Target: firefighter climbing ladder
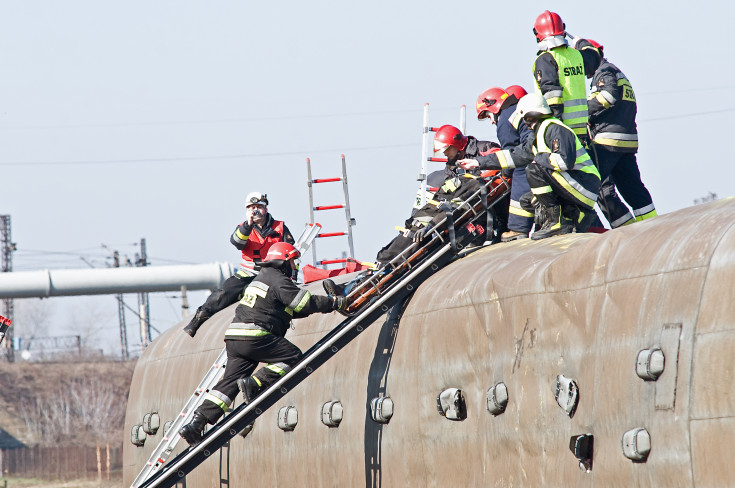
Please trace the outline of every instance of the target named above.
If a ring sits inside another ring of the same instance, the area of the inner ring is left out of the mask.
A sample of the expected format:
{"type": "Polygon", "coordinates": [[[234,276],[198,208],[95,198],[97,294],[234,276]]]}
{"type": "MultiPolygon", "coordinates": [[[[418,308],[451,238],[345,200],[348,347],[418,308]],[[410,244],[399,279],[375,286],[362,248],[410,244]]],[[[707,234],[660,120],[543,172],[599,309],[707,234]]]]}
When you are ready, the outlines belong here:
{"type": "Polygon", "coordinates": [[[140,484],[133,484],[133,488],[170,487],[214,453],[309,375],[346,345],[381,315],[413,291],[418,284],[441,267],[450,257],[451,244],[446,245],[420,266],[404,277],[400,286],[392,289],[377,300],[359,314],[345,320],[305,353],[303,360],[278,381],[258,396],[249,405],[240,405],[229,415],[213,426],[201,442],[180,454],[140,484]]]}
{"type": "MultiPolygon", "coordinates": [[[[429,103],[424,104],[423,122],[421,164],[421,171],[416,180],[420,182],[417,204],[419,208],[426,204],[426,192],[428,171],[427,168],[427,162],[447,162],[447,158],[440,158],[432,157],[429,153],[433,154],[433,139],[431,142],[427,141],[428,134],[436,132],[440,127],[433,127],[428,124],[429,103]]],[[[460,115],[459,128],[463,135],[466,131],[466,105],[460,106],[460,115]]]]}
{"type": "MultiPolygon", "coordinates": [[[[470,205],[458,219],[449,214],[437,227],[447,223],[446,236],[434,230],[430,240],[421,246],[414,244],[405,251],[417,255],[427,250],[425,257],[412,263],[403,255],[390,262],[395,266],[394,261],[403,262],[409,270],[395,282],[382,291],[360,311],[344,320],[304,353],[303,359],[279,380],[264,391],[248,404],[239,406],[208,431],[200,443],[179,454],[167,464],[159,465],[157,470],[151,470],[147,479],[141,474],[131,488],[171,487],[222,447],[247,426],[355,338],[382,315],[411,294],[417,286],[453,259],[466,242],[476,236],[471,219],[482,217],[482,213],[470,205]],[[453,227],[454,222],[458,223],[458,228],[453,227]],[[143,480],[137,485],[138,479],[143,480]]],[[[485,186],[478,194],[485,198],[488,190],[485,186]]],[[[509,185],[505,182],[504,194],[510,191],[509,185]]]]}
{"type": "MultiPolygon", "coordinates": [[[[190,421],[196,408],[202,404],[206,395],[219,381],[223,375],[227,360],[226,347],[221,352],[209,370],[172,424],[164,434],[164,437],[152,453],[145,466],[133,482],[131,487],[138,487],[162,467],[175,448],[180,439],[179,430],[190,421]]],[[[303,232],[296,242],[295,246],[301,253],[305,252],[312,243],[318,233],[321,229],[321,225],[317,223],[307,223],[303,232]]],[[[4,318],[0,315],[0,325],[4,318]]]]}
{"type": "Polygon", "coordinates": [[[139,486],[162,466],[181,438],[178,431],[191,420],[194,411],[203,401],[205,396],[218,381],[222,378],[227,359],[226,349],[223,349],[186,404],[173,423],[165,433],[162,440],[152,453],[146,465],[130,486],[135,487],[139,486]]]}
{"type": "MultiPolygon", "coordinates": [[[[354,259],[354,249],[352,232],[352,228],[356,223],[355,219],[351,217],[349,199],[348,186],[345,157],[342,153],[341,158],[342,177],[328,178],[312,179],[311,162],[310,158],[306,158],[307,168],[307,182],[309,193],[310,222],[314,224],[314,211],[321,211],[344,208],[347,228],[346,232],[338,232],[320,233],[315,237],[322,238],[340,236],[347,236],[349,249],[349,257],[354,259]],[[330,205],[314,206],[313,191],[313,185],[322,183],[335,182],[342,182],[344,197],[344,204],[330,205]]],[[[338,259],[317,261],[316,250],[316,244],[312,245],[312,254],[314,266],[346,262],[346,259],[338,259]]]]}

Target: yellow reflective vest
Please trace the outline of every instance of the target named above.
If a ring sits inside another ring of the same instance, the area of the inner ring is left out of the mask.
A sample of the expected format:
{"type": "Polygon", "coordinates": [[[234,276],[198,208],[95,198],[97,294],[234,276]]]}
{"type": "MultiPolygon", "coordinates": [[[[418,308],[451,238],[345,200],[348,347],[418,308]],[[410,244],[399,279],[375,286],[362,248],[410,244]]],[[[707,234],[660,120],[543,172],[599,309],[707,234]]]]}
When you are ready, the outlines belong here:
{"type": "MultiPolygon", "coordinates": [[[[559,84],[562,88],[561,92],[551,91],[542,94],[539,83],[536,77],[536,89],[541,93],[550,105],[563,104],[562,122],[569,127],[579,136],[587,136],[588,110],[584,67],[581,53],[575,49],[568,46],[561,46],[544,52],[539,57],[547,53],[552,56],[558,67],[558,74],[559,84]]],[[[536,63],[534,63],[534,73],[536,69],[536,63]]]]}

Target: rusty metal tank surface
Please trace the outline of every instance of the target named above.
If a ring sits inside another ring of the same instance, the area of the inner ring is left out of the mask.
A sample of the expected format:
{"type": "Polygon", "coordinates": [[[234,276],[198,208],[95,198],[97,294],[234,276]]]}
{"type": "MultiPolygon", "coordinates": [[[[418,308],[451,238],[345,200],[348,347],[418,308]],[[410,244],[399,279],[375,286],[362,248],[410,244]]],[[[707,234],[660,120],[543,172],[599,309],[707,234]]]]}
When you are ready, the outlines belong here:
{"type": "MultiPolygon", "coordinates": [[[[401,314],[397,306],[258,419],[247,438],[239,437],[186,477],[186,487],[360,486],[619,487],[722,487],[735,485],[735,464],[730,459],[735,450],[735,238],[735,198],[679,211],[599,235],[589,234],[561,236],[535,242],[527,240],[487,247],[447,266],[419,287],[401,314]],[[437,396],[447,388],[461,388],[466,407],[465,420],[450,420],[437,412],[437,396]],[[583,470],[570,448],[571,437],[588,434],[594,436],[591,470],[583,470]],[[370,416],[370,400],[377,397],[391,397],[395,411],[387,424],[375,423],[370,416]],[[507,408],[495,416],[488,411],[487,389],[501,382],[507,387],[507,408]],[[321,423],[323,404],[340,400],[345,415],[337,428],[321,423]],[[298,423],[292,432],[278,429],[277,412],[284,405],[298,410],[298,423]],[[558,375],[562,375],[560,401],[555,396],[558,375]],[[576,391],[576,409],[563,409],[573,396],[576,391]]],[[[176,327],[157,338],[139,360],[133,380],[125,425],[128,433],[149,412],[159,412],[162,424],[176,415],[224,345],[221,337],[234,311],[232,307],[211,318],[193,341],[176,327]]],[[[340,320],[335,313],[298,320],[288,337],[304,351],[340,320]]],[[[140,448],[125,440],[124,475],[126,486],[130,484],[163,434],[163,427],[140,448]]]]}

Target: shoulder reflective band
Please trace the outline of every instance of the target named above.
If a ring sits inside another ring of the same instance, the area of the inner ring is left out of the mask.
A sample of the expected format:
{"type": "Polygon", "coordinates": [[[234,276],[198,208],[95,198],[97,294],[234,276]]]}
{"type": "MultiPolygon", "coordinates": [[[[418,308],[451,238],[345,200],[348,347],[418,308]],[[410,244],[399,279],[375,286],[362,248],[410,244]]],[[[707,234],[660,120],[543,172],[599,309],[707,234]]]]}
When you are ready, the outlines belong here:
{"type": "Polygon", "coordinates": [[[311,293],[307,290],[302,289],[299,292],[289,305],[287,306],[286,310],[290,315],[293,312],[299,313],[308,302],[311,297],[311,293]]]}

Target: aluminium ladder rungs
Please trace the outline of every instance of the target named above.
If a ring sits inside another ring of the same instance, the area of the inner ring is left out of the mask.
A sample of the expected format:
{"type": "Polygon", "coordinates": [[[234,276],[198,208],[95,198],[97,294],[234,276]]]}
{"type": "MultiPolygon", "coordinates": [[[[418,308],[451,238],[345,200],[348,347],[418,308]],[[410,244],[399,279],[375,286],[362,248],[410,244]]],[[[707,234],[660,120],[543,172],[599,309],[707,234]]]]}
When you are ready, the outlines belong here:
{"type": "Polygon", "coordinates": [[[220,353],[210,369],[196,388],[186,404],[152,453],[146,465],[132,483],[131,487],[136,488],[149,478],[163,466],[180,439],[179,430],[190,421],[196,408],[203,403],[205,395],[223,376],[227,360],[226,347],[220,353]]]}

